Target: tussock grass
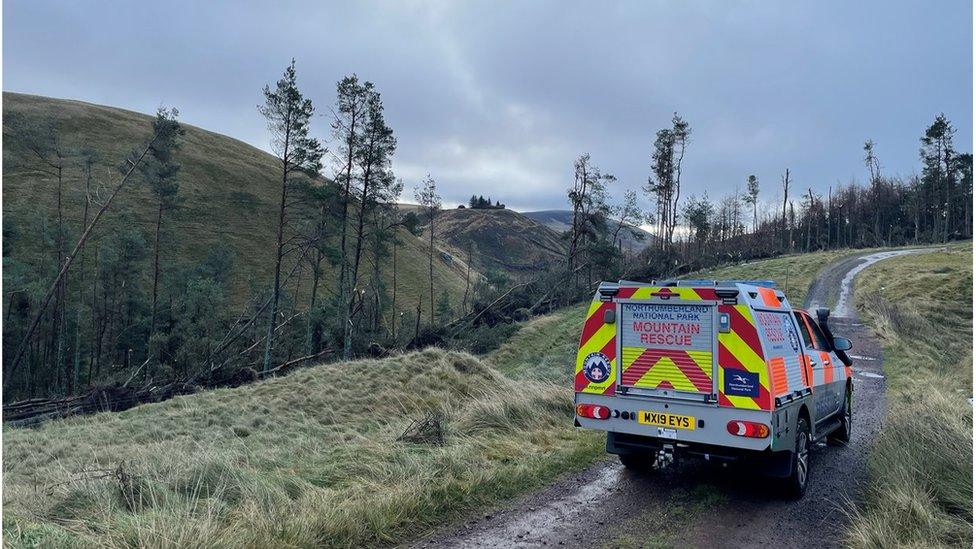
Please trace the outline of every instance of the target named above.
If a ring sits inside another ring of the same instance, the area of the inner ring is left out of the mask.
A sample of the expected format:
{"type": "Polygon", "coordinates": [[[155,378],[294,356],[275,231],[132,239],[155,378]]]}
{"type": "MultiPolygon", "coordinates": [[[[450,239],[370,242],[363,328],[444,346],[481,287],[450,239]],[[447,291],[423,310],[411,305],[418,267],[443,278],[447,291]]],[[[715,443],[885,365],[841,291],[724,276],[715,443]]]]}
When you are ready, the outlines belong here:
{"type": "Polygon", "coordinates": [[[858,308],[883,340],[888,387],[886,419],[869,457],[870,481],[866,507],[853,510],[847,543],[854,547],[895,547],[972,546],[973,488],[972,405],[965,400],[972,395],[972,243],[949,247],[949,251],[902,257],[881,262],[865,270],[857,279],[858,308]]]}
{"type": "Polygon", "coordinates": [[[54,421],[35,429],[4,429],[4,537],[7,546],[206,547],[353,547],[388,543],[544,483],[568,468],[580,467],[603,453],[601,437],[573,429],[570,385],[527,380],[516,383],[472,355],[433,349],[385,359],[324,365],[249,386],[183,397],[122,412],[54,421]],[[443,446],[395,442],[411,420],[433,412],[441,415],[447,439],[443,446]],[[116,470],[121,462],[128,482],[92,473],[116,470]]]}

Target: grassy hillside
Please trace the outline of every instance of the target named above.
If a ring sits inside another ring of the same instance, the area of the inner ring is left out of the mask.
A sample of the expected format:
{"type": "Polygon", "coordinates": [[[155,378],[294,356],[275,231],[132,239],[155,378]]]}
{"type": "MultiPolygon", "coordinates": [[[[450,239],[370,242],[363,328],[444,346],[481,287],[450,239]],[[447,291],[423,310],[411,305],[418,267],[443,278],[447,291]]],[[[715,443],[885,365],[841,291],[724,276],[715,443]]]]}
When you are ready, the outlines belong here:
{"type": "Polygon", "coordinates": [[[871,450],[869,461],[871,476],[868,506],[854,514],[848,542],[855,547],[895,547],[972,546],[973,510],[972,452],[973,340],[973,266],[972,243],[950,246],[949,251],[906,256],[883,261],[863,271],[856,280],[857,304],[862,316],[883,340],[888,392],[888,412],[881,432],[871,450]]]}
{"type": "Polygon", "coordinates": [[[473,268],[481,272],[498,271],[514,274],[537,271],[547,265],[565,261],[566,244],[556,232],[517,212],[505,209],[467,209],[444,210],[435,220],[435,238],[448,253],[462,261],[466,261],[469,245],[473,245],[473,268]]]}
{"type": "MultiPolygon", "coordinates": [[[[187,265],[202,261],[213,247],[229,248],[234,264],[232,291],[240,303],[252,288],[270,286],[279,195],[277,161],[273,156],[233,138],[184,124],[187,131],[176,158],[183,164],[180,177],[182,206],[167,214],[166,226],[174,246],[164,252],[164,267],[176,263],[187,265]]],[[[98,153],[94,173],[98,188],[106,189],[118,180],[117,167],[132,148],[142,144],[150,133],[152,117],[139,113],[81,102],[4,92],[3,205],[6,254],[25,261],[36,262],[39,243],[36,226],[46,216],[49,224],[56,214],[56,179],[33,170],[27,159],[16,153],[18,136],[7,122],[18,115],[39,128],[51,123],[58,131],[68,153],[65,175],[65,211],[72,232],[80,231],[85,185],[80,150],[88,147],[98,153]]],[[[95,236],[96,240],[121,223],[138,226],[149,238],[155,219],[155,205],[147,185],[136,180],[111,207],[95,236]]],[[[427,268],[425,247],[416,237],[402,231],[403,246],[398,252],[398,299],[414,306],[426,282],[427,268]]],[[[437,285],[457,297],[464,290],[463,276],[440,259],[435,263],[437,285]]],[[[335,280],[328,272],[325,280],[335,280]]]]}

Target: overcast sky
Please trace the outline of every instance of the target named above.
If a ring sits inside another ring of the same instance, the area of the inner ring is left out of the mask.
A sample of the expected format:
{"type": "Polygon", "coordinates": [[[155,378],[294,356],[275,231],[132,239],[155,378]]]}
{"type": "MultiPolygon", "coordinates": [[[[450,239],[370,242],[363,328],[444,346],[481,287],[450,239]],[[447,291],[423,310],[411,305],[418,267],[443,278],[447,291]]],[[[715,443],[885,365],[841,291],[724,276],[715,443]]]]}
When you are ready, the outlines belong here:
{"type": "Polygon", "coordinates": [[[447,204],[464,201],[473,193],[488,195],[520,210],[565,208],[574,157],[589,151],[596,165],[618,177],[617,188],[639,188],[647,179],[654,131],[668,125],[675,110],[691,123],[692,139],[682,180],[689,192],[723,196],[753,173],[759,177],[764,198],[772,200],[783,169],[790,167],[799,194],[809,186],[817,191],[864,176],[861,146],[866,137],[875,140],[885,173],[909,174],[918,169],[918,136],[939,112],[945,112],[957,128],[957,149],[972,151],[972,4],[968,0],[855,2],[724,2],[420,2],[63,2],[7,0],[3,3],[3,89],[93,102],[150,113],[161,105],[179,107],[184,121],[268,149],[268,136],[257,108],[263,86],[276,80],[292,56],[297,59],[300,86],[321,114],[312,130],[328,138],[328,115],[338,79],[353,72],[377,85],[399,143],[394,168],[409,190],[428,172],[436,179],[447,204]]]}

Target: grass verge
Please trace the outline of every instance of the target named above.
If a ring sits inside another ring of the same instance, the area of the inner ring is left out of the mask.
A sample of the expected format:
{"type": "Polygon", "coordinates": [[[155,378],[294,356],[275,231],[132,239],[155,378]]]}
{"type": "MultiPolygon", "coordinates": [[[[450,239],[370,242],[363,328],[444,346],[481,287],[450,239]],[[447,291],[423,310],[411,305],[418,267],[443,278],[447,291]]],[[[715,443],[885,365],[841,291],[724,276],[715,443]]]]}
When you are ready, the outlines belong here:
{"type": "Polygon", "coordinates": [[[852,547],[892,547],[973,546],[972,405],[967,399],[972,396],[972,313],[973,264],[972,243],[950,246],[948,251],[907,256],[884,261],[866,269],[857,279],[857,302],[862,318],[872,326],[883,342],[888,386],[886,419],[869,455],[870,479],[865,507],[853,511],[847,542],[852,547]]]}
{"type": "Polygon", "coordinates": [[[4,542],[9,547],[143,547],[354,547],[391,543],[547,482],[567,469],[580,468],[604,452],[599,436],[574,429],[570,386],[510,380],[470,354],[427,350],[388,359],[325,365],[255,385],[188,396],[123,412],[55,421],[34,429],[4,429],[4,542]],[[397,441],[411,421],[430,414],[439,418],[446,442],[442,445],[397,441]]]}
{"type": "Polygon", "coordinates": [[[693,278],[747,280],[772,280],[777,283],[777,287],[784,291],[792,306],[802,307],[808,290],[819,272],[826,266],[842,257],[856,253],[866,253],[870,250],[858,250],[843,249],[800,254],[787,255],[771,259],[748,262],[704,271],[688,277],[693,278]]]}

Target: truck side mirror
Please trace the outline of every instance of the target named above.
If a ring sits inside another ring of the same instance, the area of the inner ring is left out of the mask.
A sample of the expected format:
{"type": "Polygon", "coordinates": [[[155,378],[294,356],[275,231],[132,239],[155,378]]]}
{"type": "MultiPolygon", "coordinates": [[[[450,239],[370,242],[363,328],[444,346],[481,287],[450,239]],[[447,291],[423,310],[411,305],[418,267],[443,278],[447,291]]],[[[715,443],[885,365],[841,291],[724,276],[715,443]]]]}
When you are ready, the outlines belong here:
{"type": "Polygon", "coordinates": [[[833,347],[835,351],[847,351],[853,349],[853,344],[851,340],[847,338],[841,337],[835,337],[833,340],[833,347]]]}

